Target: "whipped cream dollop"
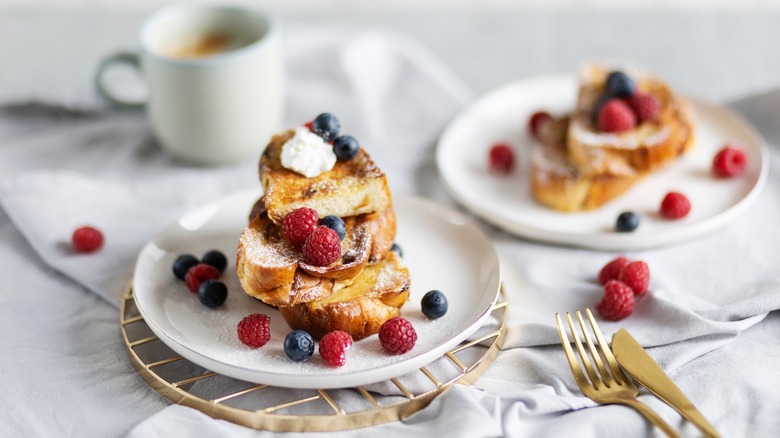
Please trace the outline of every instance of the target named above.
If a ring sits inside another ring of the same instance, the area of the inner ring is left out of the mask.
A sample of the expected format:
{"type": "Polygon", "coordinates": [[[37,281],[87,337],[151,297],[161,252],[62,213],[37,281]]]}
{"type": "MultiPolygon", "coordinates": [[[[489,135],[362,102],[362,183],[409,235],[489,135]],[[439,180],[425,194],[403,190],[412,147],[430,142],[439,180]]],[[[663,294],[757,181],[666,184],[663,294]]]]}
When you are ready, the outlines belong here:
{"type": "Polygon", "coordinates": [[[282,147],[280,159],[283,167],[298,173],[309,178],[317,176],[324,172],[332,169],[337,160],[336,156],[331,145],[327,143],[319,136],[313,133],[306,127],[297,127],[294,136],[287,141],[282,147]]]}

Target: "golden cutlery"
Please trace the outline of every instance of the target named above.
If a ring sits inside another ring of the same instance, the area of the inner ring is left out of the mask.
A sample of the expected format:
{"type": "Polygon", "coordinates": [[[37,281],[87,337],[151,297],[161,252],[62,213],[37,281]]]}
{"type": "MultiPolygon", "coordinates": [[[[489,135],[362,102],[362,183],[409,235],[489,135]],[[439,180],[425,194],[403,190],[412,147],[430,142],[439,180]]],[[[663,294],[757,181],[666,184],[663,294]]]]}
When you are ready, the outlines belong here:
{"type": "Polygon", "coordinates": [[[694,424],[708,437],[715,438],[719,436],[716,430],[705,418],[662,369],[631,335],[625,329],[621,329],[613,336],[612,348],[618,363],[638,382],[659,398],[676,410],[685,418],[694,424]]]}
{"type": "Polygon", "coordinates": [[[574,353],[559,314],[556,313],[556,320],[561,341],[568,361],[576,382],[586,396],[599,404],[621,404],[629,406],[637,410],[668,436],[672,438],[682,437],[656,413],[650,408],[637,400],[638,388],[624,375],[596,323],[590,310],[586,309],[587,316],[598,343],[594,344],[582,318],[580,311],[576,311],[577,318],[591,357],[595,363],[595,368],[591,363],[588,354],[585,350],[570,315],[567,311],[566,318],[576,347],[582,362],[583,366],[581,367],[574,353]],[[602,354],[609,368],[609,372],[602,361],[602,354]],[[584,367],[587,375],[582,371],[584,367]],[[601,352],[597,351],[596,344],[601,352]]]}

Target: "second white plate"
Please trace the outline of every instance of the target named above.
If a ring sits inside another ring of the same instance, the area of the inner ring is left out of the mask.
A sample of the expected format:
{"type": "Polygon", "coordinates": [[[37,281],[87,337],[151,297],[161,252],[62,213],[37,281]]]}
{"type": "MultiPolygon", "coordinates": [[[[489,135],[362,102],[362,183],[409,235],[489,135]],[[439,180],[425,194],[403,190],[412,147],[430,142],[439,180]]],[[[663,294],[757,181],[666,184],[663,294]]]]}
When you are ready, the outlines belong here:
{"type": "Polygon", "coordinates": [[[595,211],[576,213],[561,213],[538,204],[532,197],[529,178],[530,160],[534,141],[526,132],[526,122],[533,112],[543,110],[556,114],[570,113],[575,101],[577,85],[574,76],[546,76],[516,81],[493,91],[478,99],[455,117],[441,135],[436,152],[436,161],[441,178],[451,195],[460,203],[486,221],[518,236],[555,243],[609,250],[637,249],[667,245],[694,238],[715,231],[732,221],[754,201],[767,178],[769,161],[767,148],[761,136],[740,116],[724,108],[696,99],[688,99],[694,112],[695,134],[695,147],[680,159],[636,184],[630,191],[595,211]],[[745,174],[733,179],[719,179],[712,176],[710,171],[713,155],[728,141],[737,141],[747,153],[749,165],[745,174]],[[513,145],[518,162],[512,175],[501,177],[488,173],[487,158],[489,146],[500,141],[513,145]],[[663,220],[657,213],[662,198],[668,191],[679,191],[686,194],[693,204],[689,217],[676,221],[663,220]],[[636,211],[641,217],[640,227],[632,233],[620,233],[613,231],[617,216],[623,211],[636,211]]]}
{"type": "Polygon", "coordinates": [[[146,245],[139,255],[134,278],[134,296],[140,312],[153,332],[173,350],[195,363],[222,374],[244,380],[277,386],[303,388],[336,388],[368,384],[403,375],[435,360],[465,339],[482,325],[497,297],[500,284],[500,270],[498,257],[490,241],[467,217],[457,211],[422,199],[401,197],[394,199],[398,227],[397,242],[403,247],[404,259],[412,278],[410,300],[402,309],[402,315],[413,324],[418,334],[418,342],[412,351],[395,357],[384,352],[376,335],[357,341],[348,352],[346,366],[333,369],[324,363],[317,352],[308,362],[296,363],[287,358],[283,350],[283,340],[290,330],[277,310],[243,293],[236,274],[234,256],[237,243],[251,207],[260,195],[256,190],[230,196],[187,213],[146,245]],[[230,259],[222,278],[229,288],[228,300],[218,309],[207,309],[172,273],[172,264],[178,255],[188,253],[199,255],[212,248],[222,250],[230,259]],[[251,349],[241,344],[236,335],[237,322],[250,313],[265,313],[271,315],[271,341],[260,349],[251,349]],[[449,312],[443,317],[435,321],[426,320],[420,309],[420,300],[426,291],[439,288],[449,300],[449,312]]]}

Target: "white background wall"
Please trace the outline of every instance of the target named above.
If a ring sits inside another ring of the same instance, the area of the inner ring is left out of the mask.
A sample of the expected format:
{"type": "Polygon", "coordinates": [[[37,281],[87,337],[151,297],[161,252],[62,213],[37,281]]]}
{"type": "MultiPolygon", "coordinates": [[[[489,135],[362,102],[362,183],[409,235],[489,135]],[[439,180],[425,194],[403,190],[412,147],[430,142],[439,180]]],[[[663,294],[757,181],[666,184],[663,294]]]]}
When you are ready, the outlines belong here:
{"type": "Polygon", "coordinates": [[[653,10],[730,9],[780,9],[780,0],[241,0],[223,1],[219,0],[178,2],[167,0],[0,0],[0,9],[44,9],[57,8],[78,9],[82,8],[97,9],[135,9],[148,10],[174,3],[224,3],[250,5],[263,9],[286,10],[330,10],[344,8],[359,10],[482,10],[567,9],[653,10]]]}

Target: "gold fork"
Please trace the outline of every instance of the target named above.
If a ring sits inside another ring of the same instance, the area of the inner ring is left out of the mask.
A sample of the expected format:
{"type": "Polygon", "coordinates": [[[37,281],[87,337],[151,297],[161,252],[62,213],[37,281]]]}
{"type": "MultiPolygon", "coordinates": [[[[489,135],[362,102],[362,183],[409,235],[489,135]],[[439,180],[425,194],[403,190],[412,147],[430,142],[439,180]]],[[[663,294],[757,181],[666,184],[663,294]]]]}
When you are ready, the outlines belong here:
{"type": "Polygon", "coordinates": [[[634,408],[647,418],[653,424],[661,429],[668,437],[677,438],[682,437],[656,413],[651,409],[637,400],[639,390],[623,373],[598,327],[590,310],[586,308],[586,313],[596,338],[601,354],[600,355],[587,330],[580,311],[575,312],[591,356],[595,364],[595,369],[585,350],[570,315],[567,311],[566,318],[576,347],[590,381],[586,376],[579,364],[570,344],[559,314],[555,315],[559,333],[566,356],[578,386],[587,397],[600,404],[623,404],[634,408]],[[608,365],[609,373],[602,360],[602,353],[608,365]]]}

